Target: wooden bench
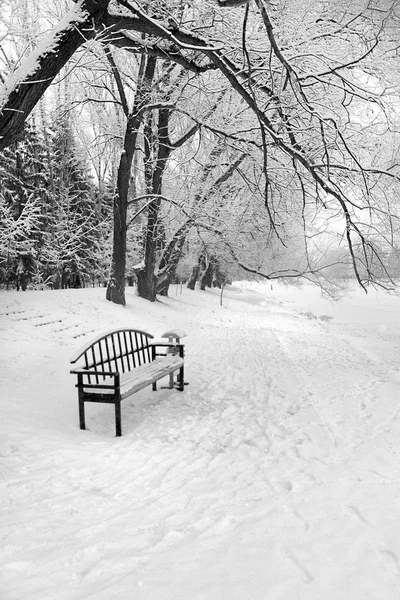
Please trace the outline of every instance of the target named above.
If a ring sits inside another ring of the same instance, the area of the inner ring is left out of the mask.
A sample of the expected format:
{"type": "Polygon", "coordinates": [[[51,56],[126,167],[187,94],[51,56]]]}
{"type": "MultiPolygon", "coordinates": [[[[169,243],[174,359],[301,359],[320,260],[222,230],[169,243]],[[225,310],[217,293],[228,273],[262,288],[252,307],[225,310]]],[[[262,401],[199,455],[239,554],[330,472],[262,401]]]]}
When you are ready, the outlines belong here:
{"type": "Polygon", "coordinates": [[[143,331],[131,329],[115,329],[107,332],[97,337],[78,350],[69,361],[73,364],[81,359],[82,363],[71,371],[77,378],[80,429],[85,429],[85,402],[109,403],[115,405],[116,436],[121,436],[121,401],[149,385],[153,385],[153,390],[157,389],[157,381],[169,375],[169,387],[184,391],[184,347],[179,340],[186,334],[179,330],[168,331],[161,337],[168,338],[168,342],[153,343],[153,336],[143,331]]]}

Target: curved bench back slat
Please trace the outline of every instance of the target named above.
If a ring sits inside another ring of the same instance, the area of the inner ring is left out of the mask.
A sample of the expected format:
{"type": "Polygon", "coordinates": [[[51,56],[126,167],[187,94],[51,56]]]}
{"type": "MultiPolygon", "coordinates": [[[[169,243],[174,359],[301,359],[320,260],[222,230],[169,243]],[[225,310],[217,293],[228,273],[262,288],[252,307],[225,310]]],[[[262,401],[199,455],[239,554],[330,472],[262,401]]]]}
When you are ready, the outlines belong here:
{"type": "MultiPolygon", "coordinates": [[[[153,358],[151,350],[150,341],[154,337],[143,330],[126,329],[112,330],[93,339],[80,349],[71,359],[71,363],[75,363],[82,357],[84,368],[88,370],[96,370],[125,373],[140,365],[151,362],[153,358]]],[[[102,378],[97,374],[95,375],[88,375],[88,383],[92,383],[91,377],[97,385],[102,378]]]]}
{"type": "MultiPolygon", "coordinates": [[[[126,328],[122,328],[120,329],[110,330],[107,332],[100,335],[88,342],[83,346],[71,357],[70,362],[74,363],[80,358],[97,343],[105,339],[110,336],[116,335],[123,333],[123,338],[125,342],[125,348],[127,348],[126,343],[130,344],[130,349],[132,349],[132,334],[140,334],[146,338],[146,345],[149,339],[154,339],[154,336],[144,331],[126,328]]],[[[106,361],[105,356],[101,355],[100,358],[101,358],[100,362],[104,364],[106,361]]]]}

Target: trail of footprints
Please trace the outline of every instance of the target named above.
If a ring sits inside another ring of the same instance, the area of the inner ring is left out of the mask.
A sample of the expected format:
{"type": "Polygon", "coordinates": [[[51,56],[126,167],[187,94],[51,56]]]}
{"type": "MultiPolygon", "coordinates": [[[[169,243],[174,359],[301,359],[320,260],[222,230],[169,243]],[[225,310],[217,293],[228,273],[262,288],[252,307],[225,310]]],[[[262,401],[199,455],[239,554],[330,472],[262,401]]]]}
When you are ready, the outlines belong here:
{"type": "Polygon", "coordinates": [[[14,305],[13,307],[5,307],[0,313],[0,320],[4,323],[17,322],[21,321],[26,322],[34,328],[51,328],[51,333],[56,334],[68,332],[71,332],[71,337],[74,339],[86,336],[94,332],[94,329],[84,329],[81,323],[74,323],[68,322],[64,317],[55,318],[47,313],[33,309],[16,309],[14,305]]]}

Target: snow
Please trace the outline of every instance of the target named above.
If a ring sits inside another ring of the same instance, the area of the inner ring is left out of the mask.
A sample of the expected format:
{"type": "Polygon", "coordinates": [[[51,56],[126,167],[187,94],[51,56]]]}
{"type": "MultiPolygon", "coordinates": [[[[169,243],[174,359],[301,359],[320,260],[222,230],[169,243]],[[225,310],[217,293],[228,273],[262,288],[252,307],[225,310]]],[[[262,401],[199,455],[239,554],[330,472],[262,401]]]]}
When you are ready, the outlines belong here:
{"type": "Polygon", "coordinates": [[[400,299],[373,291],[367,295],[355,288],[336,305],[324,299],[309,285],[300,289],[276,284],[237,283],[224,289],[222,307],[218,290],[197,291],[173,287],[171,297],[152,304],[135,296],[133,288],[128,288],[126,308],[106,302],[104,289],[54,291],[0,292],[0,437],[1,441],[0,592],[1,600],[321,600],[398,600],[400,596],[400,455],[399,395],[400,299]],[[69,372],[69,358],[84,342],[115,326],[137,327],[159,337],[167,329],[178,328],[186,331],[186,391],[145,389],[122,403],[122,438],[115,438],[113,406],[87,404],[87,431],[79,430],[75,379],[69,372]]]}

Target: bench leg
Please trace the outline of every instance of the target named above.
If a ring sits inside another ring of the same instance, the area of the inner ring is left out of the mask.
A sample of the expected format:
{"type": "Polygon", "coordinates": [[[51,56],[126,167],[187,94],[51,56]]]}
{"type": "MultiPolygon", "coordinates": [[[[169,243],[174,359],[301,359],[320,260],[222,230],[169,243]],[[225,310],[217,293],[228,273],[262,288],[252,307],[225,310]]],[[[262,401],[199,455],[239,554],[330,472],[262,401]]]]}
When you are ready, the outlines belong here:
{"type": "Polygon", "coordinates": [[[178,390],[180,391],[184,391],[184,368],[183,366],[179,369],[178,382],[179,383],[178,390]]]}
{"type": "Polygon", "coordinates": [[[116,436],[120,436],[122,435],[121,424],[121,401],[118,399],[119,400],[115,400],[115,414],[116,432],[116,436]]]}
{"type": "Polygon", "coordinates": [[[85,416],[84,401],[82,396],[80,392],[78,390],[79,414],[80,429],[85,431],[85,416]]]}
{"type": "Polygon", "coordinates": [[[157,391],[157,382],[153,382],[152,386],[152,390],[155,391],[157,391]]]}

